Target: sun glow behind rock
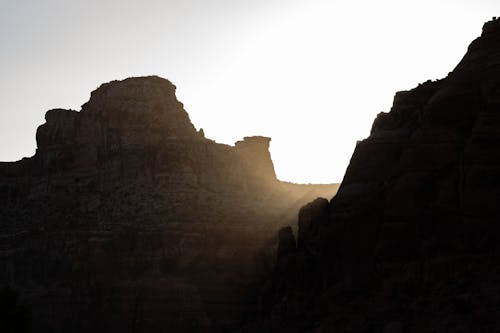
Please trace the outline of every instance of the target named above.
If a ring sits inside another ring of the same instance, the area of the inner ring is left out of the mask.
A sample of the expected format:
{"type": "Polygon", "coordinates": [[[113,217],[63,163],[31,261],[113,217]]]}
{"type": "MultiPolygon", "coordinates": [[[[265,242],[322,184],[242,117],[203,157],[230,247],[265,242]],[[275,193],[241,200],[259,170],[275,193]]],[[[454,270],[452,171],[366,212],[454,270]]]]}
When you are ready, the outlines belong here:
{"type": "Polygon", "coordinates": [[[4,73],[0,85],[0,160],[12,160],[33,154],[35,127],[43,122],[43,114],[47,109],[58,107],[78,109],[88,98],[87,92],[103,82],[130,76],[155,74],[168,78],[178,87],[177,94],[197,128],[202,127],[207,137],[230,144],[248,135],[272,136],[271,151],[278,178],[298,182],[337,182],[341,180],[357,140],[367,137],[373,120],[378,112],[389,111],[394,93],[399,90],[411,89],[420,82],[445,77],[461,59],[470,40],[479,34],[483,22],[500,13],[500,5],[493,1],[376,1],[229,1],[225,0],[205,1],[77,1],[70,3],[50,0],[42,5],[36,1],[0,2],[0,38],[5,51],[0,56],[0,69],[4,73]]]}

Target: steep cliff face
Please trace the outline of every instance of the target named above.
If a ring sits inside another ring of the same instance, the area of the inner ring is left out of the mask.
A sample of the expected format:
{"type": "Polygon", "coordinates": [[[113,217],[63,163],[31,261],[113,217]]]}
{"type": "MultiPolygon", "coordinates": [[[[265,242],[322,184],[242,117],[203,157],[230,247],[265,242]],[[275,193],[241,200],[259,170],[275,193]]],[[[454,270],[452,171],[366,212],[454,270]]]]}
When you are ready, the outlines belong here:
{"type": "Polygon", "coordinates": [[[331,201],[317,200],[302,208],[299,217],[298,247],[279,259],[272,290],[268,292],[270,314],[279,312],[278,320],[270,321],[270,325],[297,327],[306,330],[315,328],[340,332],[457,332],[493,332],[500,328],[499,259],[500,216],[500,19],[485,23],[482,35],[471,44],[466,55],[456,68],[443,80],[423,83],[411,91],[397,92],[391,112],[379,114],[374,122],[370,136],[357,144],[339,191],[331,201]]]}
{"type": "Polygon", "coordinates": [[[337,186],[312,186],[283,183],[277,180],[268,149],[270,138],[248,136],[234,146],[218,144],[196,131],[182,105],[175,97],[175,87],[167,80],[157,77],[141,77],[107,83],[98,88],[80,111],[55,109],[46,112],[46,123],[39,127],[36,135],[38,147],[35,156],[11,163],[0,163],[0,284],[7,285],[19,295],[20,302],[28,309],[34,332],[179,332],[206,331],[237,324],[257,311],[256,289],[273,266],[274,235],[283,222],[294,218],[294,210],[318,195],[333,195],[337,186]]]}

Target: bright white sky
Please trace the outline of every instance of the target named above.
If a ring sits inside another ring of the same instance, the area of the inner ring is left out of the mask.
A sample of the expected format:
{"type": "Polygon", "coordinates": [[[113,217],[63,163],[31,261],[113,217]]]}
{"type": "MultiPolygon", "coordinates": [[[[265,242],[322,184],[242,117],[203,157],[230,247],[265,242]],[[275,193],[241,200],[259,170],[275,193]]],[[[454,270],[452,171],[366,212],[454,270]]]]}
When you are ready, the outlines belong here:
{"type": "Polygon", "coordinates": [[[0,161],[15,160],[35,154],[35,128],[43,122],[45,110],[58,107],[78,110],[100,84],[115,79],[154,74],[170,79],[177,87],[177,98],[183,102],[195,126],[203,128],[207,137],[230,144],[248,135],[272,136],[271,151],[278,177],[283,180],[298,182],[340,182],[357,140],[366,138],[376,113],[389,110],[395,91],[413,88],[420,82],[445,77],[463,56],[469,43],[480,34],[483,23],[493,16],[500,16],[500,0],[346,1],[322,0],[37,0],[0,0],[0,161]]]}

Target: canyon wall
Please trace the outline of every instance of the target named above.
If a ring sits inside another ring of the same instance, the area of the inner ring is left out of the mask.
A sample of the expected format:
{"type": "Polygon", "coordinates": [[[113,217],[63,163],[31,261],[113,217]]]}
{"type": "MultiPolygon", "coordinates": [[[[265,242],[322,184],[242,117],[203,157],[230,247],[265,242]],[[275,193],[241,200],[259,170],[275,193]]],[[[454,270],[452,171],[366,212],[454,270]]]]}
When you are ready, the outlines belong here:
{"type": "Polygon", "coordinates": [[[272,331],[368,332],[494,332],[500,329],[500,30],[500,20],[495,19],[484,25],[482,35],[470,45],[466,54],[458,65],[445,79],[426,82],[411,90],[396,93],[391,111],[379,114],[375,120],[369,138],[358,142],[337,195],[332,200],[318,199],[300,209],[296,244],[291,228],[280,231],[281,248],[272,283],[266,293],[266,314],[260,325],[272,331]]]}

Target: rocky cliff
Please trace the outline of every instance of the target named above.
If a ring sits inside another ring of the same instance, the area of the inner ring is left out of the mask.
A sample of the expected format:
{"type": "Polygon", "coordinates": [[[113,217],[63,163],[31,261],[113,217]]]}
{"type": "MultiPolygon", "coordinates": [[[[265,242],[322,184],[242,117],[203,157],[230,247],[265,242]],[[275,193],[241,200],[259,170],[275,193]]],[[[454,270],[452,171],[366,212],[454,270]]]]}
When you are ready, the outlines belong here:
{"type": "Polygon", "coordinates": [[[283,229],[280,234],[280,253],[273,280],[266,294],[267,314],[261,326],[273,331],[363,332],[496,332],[500,330],[500,47],[500,19],[484,24],[482,35],[472,43],[463,59],[445,79],[426,82],[411,90],[396,93],[391,111],[379,114],[375,120],[369,137],[357,144],[339,191],[332,200],[318,199],[300,209],[296,246],[291,229],[283,229]]]}
{"type": "Polygon", "coordinates": [[[104,84],[92,93],[90,100],[78,111],[57,109],[46,112],[46,123],[38,128],[36,136],[38,148],[34,156],[17,162],[0,164],[0,285],[8,286],[5,295],[17,294],[16,300],[26,311],[33,331],[41,332],[202,332],[231,327],[254,315],[258,308],[257,290],[272,268],[275,250],[275,233],[286,220],[290,223],[299,207],[319,195],[333,195],[337,185],[299,185],[280,182],[276,178],[268,149],[270,138],[247,137],[231,146],[216,143],[195,130],[183,106],[175,97],[175,87],[167,80],[154,76],[127,79],[104,84]]]}

